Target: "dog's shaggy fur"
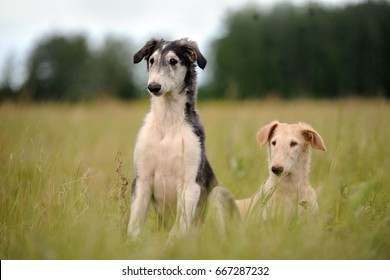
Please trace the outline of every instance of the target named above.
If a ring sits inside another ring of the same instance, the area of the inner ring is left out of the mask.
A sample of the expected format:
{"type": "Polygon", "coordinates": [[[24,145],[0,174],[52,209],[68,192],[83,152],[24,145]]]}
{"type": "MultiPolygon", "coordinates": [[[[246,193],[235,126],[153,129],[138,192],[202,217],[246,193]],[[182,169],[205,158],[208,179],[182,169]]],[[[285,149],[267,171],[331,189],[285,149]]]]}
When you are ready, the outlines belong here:
{"type": "Polygon", "coordinates": [[[268,159],[269,177],[258,193],[250,198],[235,201],[242,217],[256,209],[261,209],[263,218],[278,216],[289,218],[296,212],[299,216],[305,213],[315,214],[318,210],[317,199],[316,193],[309,183],[309,178],[311,155],[311,148],[326,151],[326,148],[322,138],[312,127],[305,123],[289,124],[274,121],[260,129],[257,135],[257,140],[262,148],[268,143],[268,159]]]}
{"type": "Polygon", "coordinates": [[[169,236],[179,235],[187,231],[195,218],[202,215],[208,195],[212,188],[217,185],[217,180],[206,157],[205,148],[205,135],[195,107],[197,91],[196,84],[196,64],[203,69],[206,65],[206,60],[199,50],[196,43],[185,39],[170,41],[151,39],[134,56],[134,62],[139,63],[142,59],[146,59],[149,76],[147,88],[151,96],[151,111],[147,114],[144,123],[139,132],[134,151],[135,178],[132,185],[130,218],[128,226],[128,233],[133,239],[137,237],[146,218],[149,202],[152,201],[159,217],[164,220],[171,216],[177,218],[169,236]]]}

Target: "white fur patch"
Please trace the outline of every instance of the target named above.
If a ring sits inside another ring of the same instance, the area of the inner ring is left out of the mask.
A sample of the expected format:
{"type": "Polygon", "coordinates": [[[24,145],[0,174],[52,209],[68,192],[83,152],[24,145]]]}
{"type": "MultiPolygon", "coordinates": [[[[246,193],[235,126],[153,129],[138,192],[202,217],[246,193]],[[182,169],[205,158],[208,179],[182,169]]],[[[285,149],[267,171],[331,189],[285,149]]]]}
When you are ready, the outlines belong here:
{"type": "Polygon", "coordinates": [[[135,150],[134,161],[136,165],[139,180],[146,181],[153,186],[153,193],[156,201],[157,211],[164,215],[168,209],[170,213],[176,209],[178,188],[189,182],[195,182],[200,160],[200,144],[191,127],[184,122],[178,122],[173,126],[161,127],[157,116],[150,112],[145,123],[140,132],[135,150]]]}

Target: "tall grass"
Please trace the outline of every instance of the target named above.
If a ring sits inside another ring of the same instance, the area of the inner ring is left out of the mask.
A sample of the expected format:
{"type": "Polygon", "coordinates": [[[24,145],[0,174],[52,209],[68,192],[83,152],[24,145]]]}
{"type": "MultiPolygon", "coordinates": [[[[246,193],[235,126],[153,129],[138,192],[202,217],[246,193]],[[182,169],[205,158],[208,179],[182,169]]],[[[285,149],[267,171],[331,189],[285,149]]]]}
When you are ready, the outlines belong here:
{"type": "Polygon", "coordinates": [[[24,105],[0,104],[0,259],[243,259],[390,259],[390,155],[389,138],[390,103],[383,100],[356,100],[322,101],[299,100],[286,102],[277,101],[213,102],[200,103],[198,107],[206,132],[206,146],[208,157],[221,183],[238,198],[250,197],[267,178],[266,149],[260,150],[255,140],[256,130],[273,119],[289,122],[304,121],[312,125],[322,136],[328,149],[326,153],[313,151],[311,182],[319,196],[320,214],[316,220],[301,220],[286,224],[276,221],[261,222],[257,217],[230,226],[225,236],[221,238],[213,224],[197,228],[170,247],[165,244],[169,229],[159,229],[153,211],[149,211],[149,217],[138,242],[128,241],[125,234],[128,215],[130,186],[133,175],[132,155],[136,134],[149,107],[147,101],[130,103],[102,102],[74,105],[40,104],[24,105]]]}

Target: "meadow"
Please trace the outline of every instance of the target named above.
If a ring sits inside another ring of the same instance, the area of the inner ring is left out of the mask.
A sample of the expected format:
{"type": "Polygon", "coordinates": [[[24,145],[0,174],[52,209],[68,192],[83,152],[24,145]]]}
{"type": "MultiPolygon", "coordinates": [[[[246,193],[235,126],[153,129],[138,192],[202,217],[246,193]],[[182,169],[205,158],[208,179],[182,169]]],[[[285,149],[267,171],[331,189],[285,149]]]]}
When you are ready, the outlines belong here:
{"type": "Polygon", "coordinates": [[[0,259],[390,259],[390,103],[386,100],[364,100],[354,99],[332,100],[298,100],[288,101],[268,100],[200,102],[198,108],[206,133],[206,152],[220,183],[227,188],[238,198],[248,197],[255,193],[267,177],[266,149],[260,149],[255,139],[258,129],[274,119],[286,122],[304,121],[312,125],[322,136],[328,152],[313,151],[311,182],[319,198],[320,213],[317,218],[286,223],[275,221],[264,222],[256,218],[230,224],[225,235],[221,237],[213,224],[195,229],[172,245],[166,247],[167,229],[158,229],[156,218],[151,208],[139,242],[128,240],[125,233],[129,211],[129,190],[133,176],[132,154],[137,132],[149,107],[148,99],[126,103],[109,100],[76,104],[0,104],[0,259]]]}

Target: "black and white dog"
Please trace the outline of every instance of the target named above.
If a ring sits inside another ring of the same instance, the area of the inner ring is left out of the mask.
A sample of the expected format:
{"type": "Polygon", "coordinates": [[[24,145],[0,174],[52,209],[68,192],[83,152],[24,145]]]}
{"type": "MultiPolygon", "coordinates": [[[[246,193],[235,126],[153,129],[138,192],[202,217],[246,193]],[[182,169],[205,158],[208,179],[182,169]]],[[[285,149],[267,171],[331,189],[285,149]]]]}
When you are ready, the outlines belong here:
{"type": "Polygon", "coordinates": [[[217,180],[205,155],[205,136],[204,131],[195,108],[197,92],[195,63],[204,70],[207,61],[200,52],[195,42],[185,39],[170,41],[151,39],[134,56],[134,63],[138,63],[145,58],[149,75],[147,88],[151,95],[151,110],[147,115],[139,132],[134,151],[135,178],[132,185],[130,218],[128,226],[128,233],[133,239],[137,237],[146,218],[149,202],[152,201],[159,217],[163,218],[172,214],[177,218],[169,236],[179,235],[185,232],[197,217],[203,213],[207,197],[213,187],[217,185],[217,180]]]}

